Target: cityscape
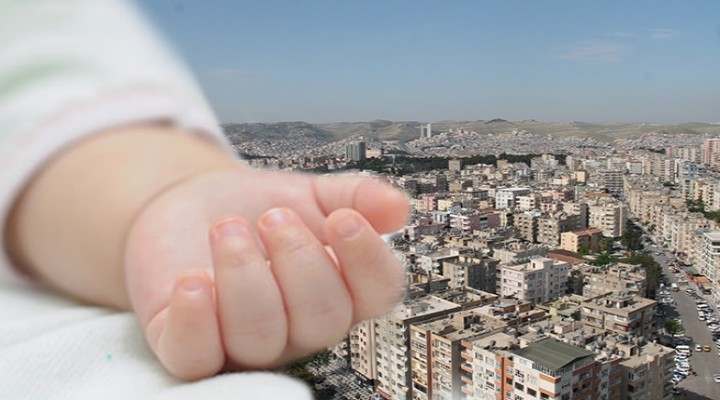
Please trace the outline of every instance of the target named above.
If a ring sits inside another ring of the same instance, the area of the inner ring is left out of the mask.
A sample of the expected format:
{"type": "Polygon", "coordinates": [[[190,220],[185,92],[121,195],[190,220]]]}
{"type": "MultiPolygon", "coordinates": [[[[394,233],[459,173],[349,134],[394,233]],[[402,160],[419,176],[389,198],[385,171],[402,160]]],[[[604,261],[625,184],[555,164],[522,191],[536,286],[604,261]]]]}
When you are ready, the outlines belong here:
{"type": "Polygon", "coordinates": [[[462,399],[511,400],[626,399],[631,400],[720,399],[720,324],[715,312],[720,302],[720,173],[720,137],[710,134],[651,132],[638,137],[610,142],[578,137],[556,138],[517,130],[501,135],[483,135],[466,128],[439,129],[430,123],[415,124],[417,137],[403,141],[358,135],[326,144],[311,140],[294,144],[233,142],[240,153],[255,167],[320,172],[350,172],[373,177],[403,189],[411,199],[412,219],[389,243],[407,267],[407,293],[402,303],[386,316],[354,326],[345,339],[304,366],[317,398],[340,399],[462,399]]]}

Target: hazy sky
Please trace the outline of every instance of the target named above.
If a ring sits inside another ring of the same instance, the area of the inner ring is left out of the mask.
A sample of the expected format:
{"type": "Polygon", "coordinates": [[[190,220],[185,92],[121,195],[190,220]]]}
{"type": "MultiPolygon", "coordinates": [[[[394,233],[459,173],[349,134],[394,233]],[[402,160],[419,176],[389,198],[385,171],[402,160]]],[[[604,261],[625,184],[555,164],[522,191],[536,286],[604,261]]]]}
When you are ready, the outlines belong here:
{"type": "Polygon", "coordinates": [[[629,122],[673,123],[695,121],[720,123],[720,1],[624,1],[316,0],[141,0],[137,1],[189,63],[222,122],[306,121],[310,122],[365,121],[376,119],[430,121],[449,119],[534,119],[544,121],[629,122]]]}

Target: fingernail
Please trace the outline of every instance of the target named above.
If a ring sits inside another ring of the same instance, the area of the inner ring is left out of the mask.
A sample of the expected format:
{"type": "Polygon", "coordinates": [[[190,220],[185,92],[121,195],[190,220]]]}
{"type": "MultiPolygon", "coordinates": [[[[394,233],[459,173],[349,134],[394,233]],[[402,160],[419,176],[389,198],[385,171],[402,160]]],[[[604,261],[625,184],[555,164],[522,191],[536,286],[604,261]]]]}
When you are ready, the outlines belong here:
{"type": "Polygon", "coordinates": [[[248,229],[246,225],[234,219],[229,219],[219,223],[215,227],[215,231],[219,237],[231,237],[246,236],[248,233],[248,229]]]}
{"type": "Polygon", "coordinates": [[[337,222],[334,229],[337,234],[342,238],[346,240],[352,239],[358,235],[362,229],[362,225],[355,215],[346,215],[337,222]]]}
{"type": "Polygon", "coordinates": [[[203,285],[199,279],[192,277],[187,277],[180,281],[180,286],[183,291],[188,292],[197,292],[201,290],[203,285]]]}
{"type": "Polygon", "coordinates": [[[283,208],[276,208],[270,210],[263,215],[260,220],[260,223],[264,226],[268,228],[280,225],[285,224],[291,221],[293,217],[290,210],[283,208]]]}

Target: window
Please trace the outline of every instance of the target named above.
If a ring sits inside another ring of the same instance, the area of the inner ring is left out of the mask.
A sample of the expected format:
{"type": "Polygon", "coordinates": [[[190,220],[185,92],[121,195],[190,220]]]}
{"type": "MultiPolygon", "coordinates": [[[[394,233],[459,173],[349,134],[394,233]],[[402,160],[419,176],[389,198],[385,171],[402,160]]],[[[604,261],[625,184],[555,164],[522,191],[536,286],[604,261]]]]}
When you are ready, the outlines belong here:
{"type": "Polygon", "coordinates": [[[535,390],[528,387],[527,390],[527,394],[533,397],[535,397],[537,396],[537,392],[535,390]]]}

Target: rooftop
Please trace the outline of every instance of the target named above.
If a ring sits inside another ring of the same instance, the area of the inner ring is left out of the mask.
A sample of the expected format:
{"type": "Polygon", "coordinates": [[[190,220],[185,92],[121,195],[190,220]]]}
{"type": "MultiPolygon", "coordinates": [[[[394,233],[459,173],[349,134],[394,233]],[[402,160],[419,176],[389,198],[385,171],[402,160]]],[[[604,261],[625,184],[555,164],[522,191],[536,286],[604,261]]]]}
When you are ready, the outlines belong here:
{"type": "Polygon", "coordinates": [[[461,308],[458,304],[445,300],[435,296],[423,296],[425,297],[401,304],[391,311],[390,316],[400,320],[404,320],[412,318],[422,317],[428,315],[445,312],[449,310],[461,308]]]}
{"type": "Polygon", "coordinates": [[[580,359],[587,357],[594,356],[593,352],[570,345],[551,338],[548,338],[531,344],[522,349],[511,351],[516,355],[528,359],[541,366],[551,370],[558,370],[580,359]]]}
{"type": "Polygon", "coordinates": [[[498,332],[493,334],[474,339],[468,340],[469,343],[476,347],[483,348],[489,348],[491,345],[493,349],[506,349],[517,344],[517,339],[513,336],[502,332],[498,332]]]}
{"type": "Polygon", "coordinates": [[[631,368],[635,368],[644,365],[652,358],[661,357],[670,353],[674,353],[674,349],[655,343],[647,343],[641,347],[639,353],[629,357],[625,360],[622,361],[622,364],[631,368]]]}

